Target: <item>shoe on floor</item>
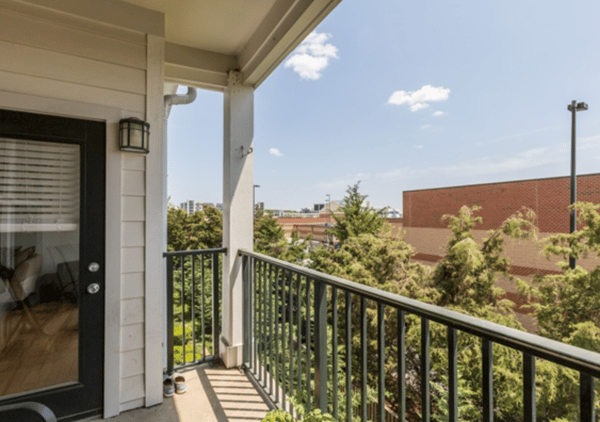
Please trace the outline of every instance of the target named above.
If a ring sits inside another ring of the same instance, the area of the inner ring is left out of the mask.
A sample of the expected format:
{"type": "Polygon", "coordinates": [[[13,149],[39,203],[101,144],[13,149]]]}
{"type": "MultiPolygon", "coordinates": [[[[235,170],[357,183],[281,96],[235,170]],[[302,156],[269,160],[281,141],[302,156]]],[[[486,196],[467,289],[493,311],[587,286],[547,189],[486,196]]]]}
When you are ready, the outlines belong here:
{"type": "Polygon", "coordinates": [[[183,376],[179,375],[180,376],[175,377],[175,392],[179,394],[182,394],[186,392],[187,388],[186,384],[185,379],[183,376]]]}
{"type": "Polygon", "coordinates": [[[164,397],[172,397],[174,394],[174,387],[173,382],[170,378],[166,378],[163,382],[163,393],[164,397]]]}

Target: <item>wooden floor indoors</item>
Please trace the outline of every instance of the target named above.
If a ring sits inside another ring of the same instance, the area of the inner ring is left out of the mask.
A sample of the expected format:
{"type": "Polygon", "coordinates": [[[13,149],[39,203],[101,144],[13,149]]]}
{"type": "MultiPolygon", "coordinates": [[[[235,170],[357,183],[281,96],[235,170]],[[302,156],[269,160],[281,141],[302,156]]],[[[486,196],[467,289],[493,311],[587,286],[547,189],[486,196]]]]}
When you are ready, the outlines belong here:
{"type": "Polygon", "coordinates": [[[78,380],[78,322],[76,305],[67,303],[53,302],[30,307],[43,327],[44,332],[38,331],[28,323],[23,310],[15,310],[7,312],[0,322],[0,328],[2,332],[2,342],[0,342],[0,396],[3,396],[65,383],[78,380]],[[17,329],[16,336],[7,343],[14,332],[17,329]]]}

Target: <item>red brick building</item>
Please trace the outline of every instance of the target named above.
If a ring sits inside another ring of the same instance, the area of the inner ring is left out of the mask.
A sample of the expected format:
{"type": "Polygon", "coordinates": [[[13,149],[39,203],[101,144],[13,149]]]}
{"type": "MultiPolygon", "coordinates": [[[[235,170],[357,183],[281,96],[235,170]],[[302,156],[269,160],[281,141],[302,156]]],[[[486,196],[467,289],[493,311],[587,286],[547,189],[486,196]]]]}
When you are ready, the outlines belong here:
{"type": "MultiPolygon", "coordinates": [[[[479,241],[487,235],[487,230],[499,228],[502,222],[523,206],[530,208],[535,211],[541,238],[556,233],[569,233],[570,177],[549,178],[442,188],[407,191],[403,192],[403,218],[407,241],[415,247],[421,259],[432,261],[440,259],[443,254],[443,248],[450,233],[446,222],[441,221],[443,214],[456,214],[463,205],[483,207],[477,214],[483,217],[483,222],[474,233],[479,241]]],[[[538,246],[533,242],[519,242],[510,240],[506,244],[507,253],[515,267],[514,272],[525,275],[537,272],[557,271],[556,264],[540,256],[538,246]]],[[[577,177],[577,200],[582,201],[600,203],[600,174],[588,174],[577,177]]],[[[597,257],[578,261],[584,268],[591,269],[597,265],[597,257]]]]}

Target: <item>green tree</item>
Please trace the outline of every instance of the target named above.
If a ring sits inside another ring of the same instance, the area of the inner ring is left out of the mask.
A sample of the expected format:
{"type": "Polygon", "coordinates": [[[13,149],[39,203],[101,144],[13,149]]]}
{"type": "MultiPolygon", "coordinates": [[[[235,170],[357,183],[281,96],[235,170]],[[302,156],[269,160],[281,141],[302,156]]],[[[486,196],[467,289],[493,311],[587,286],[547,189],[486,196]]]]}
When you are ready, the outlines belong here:
{"type": "Polygon", "coordinates": [[[600,334],[600,265],[589,272],[580,266],[570,269],[568,261],[570,256],[580,259],[590,256],[598,258],[600,253],[600,205],[580,202],[572,206],[578,213],[578,220],[583,227],[573,233],[552,235],[544,240],[543,252],[546,257],[558,257],[564,259],[557,264],[562,273],[555,275],[539,275],[534,278],[535,288],[531,289],[524,286],[524,290],[540,301],[532,306],[535,308],[541,335],[560,341],[579,339],[577,346],[600,352],[595,340],[600,334]],[[589,333],[588,339],[584,339],[576,332],[580,331],[589,333]]]}
{"type": "Polygon", "coordinates": [[[371,207],[365,206],[364,202],[367,197],[366,195],[361,195],[359,191],[359,181],[353,186],[349,186],[347,190],[347,195],[344,199],[344,203],[339,210],[344,214],[338,214],[330,213],[335,222],[334,227],[328,230],[328,233],[336,237],[342,245],[348,238],[356,236],[360,234],[370,234],[377,235],[383,226],[384,220],[381,215],[381,210],[377,211],[371,207]]]}
{"type": "Polygon", "coordinates": [[[202,210],[189,214],[185,211],[177,208],[171,207],[167,209],[167,246],[169,251],[192,250],[214,248],[222,247],[222,212],[216,208],[208,206],[202,210]]]}
{"type": "MultiPolygon", "coordinates": [[[[318,248],[310,254],[310,268],[414,299],[446,307],[515,328],[522,329],[511,310],[511,302],[499,299],[505,292],[493,286],[499,274],[511,277],[508,273],[510,263],[503,253],[504,237],[525,238],[535,236],[534,215],[525,209],[508,219],[480,245],[475,240],[473,229],[483,220],[473,214],[480,209],[464,207],[457,216],[445,216],[453,235],[448,241],[446,257],[433,269],[410,260],[415,251],[399,237],[393,237],[383,223],[375,230],[371,227],[360,230],[364,223],[361,213],[348,213],[332,231],[342,233],[344,240],[339,249],[318,248]]],[[[461,420],[480,420],[482,399],[481,380],[482,375],[480,339],[465,333],[458,333],[459,362],[460,414],[461,420]]],[[[522,414],[521,358],[519,352],[495,344],[494,357],[495,396],[498,409],[497,420],[515,420],[514,414],[522,414]]],[[[431,354],[432,412],[441,421],[447,412],[447,359],[446,330],[443,325],[431,323],[431,354]]],[[[408,420],[418,420],[420,412],[420,359],[418,345],[420,341],[420,321],[416,316],[406,315],[406,345],[414,345],[407,348],[407,410],[408,420]]],[[[397,350],[396,336],[397,322],[395,310],[387,307],[385,318],[386,353],[395,357],[397,350]]],[[[389,403],[396,406],[394,392],[397,384],[396,364],[392,359],[386,362],[385,375],[389,403]]],[[[367,316],[369,331],[369,350],[376,354],[376,305],[368,302],[367,316]]],[[[358,203],[362,197],[356,185],[347,191],[352,198],[347,203],[358,203]]],[[[359,302],[353,303],[353,327],[359,324],[359,302]]],[[[377,373],[376,363],[369,359],[369,377],[377,373]]],[[[359,350],[358,337],[354,335],[355,351],[359,350]]],[[[358,366],[358,354],[352,358],[358,366]]],[[[371,385],[377,380],[369,379],[371,385]]]]}
{"type": "Polygon", "coordinates": [[[259,253],[290,262],[301,262],[305,256],[310,242],[312,238],[301,239],[296,229],[292,231],[290,242],[285,237],[285,232],[282,225],[278,221],[272,214],[263,212],[262,210],[258,210],[255,215],[254,224],[254,251],[259,253]]]}
{"type": "Polygon", "coordinates": [[[499,275],[514,281],[513,276],[509,273],[510,261],[504,253],[504,241],[506,237],[514,239],[527,239],[536,237],[535,214],[531,210],[523,208],[506,219],[498,229],[489,231],[489,237],[483,240],[481,246],[476,242],[473,230],[477,224],[483,224],[483,218],[474,214],[482,208],[478,206],[463,206],[457,215],[444,215],[441,221],[446,221],[453,234],[448,240],[445,255],[435,268],[432,285],[442,294],[436,305],[450,307],[476,315],[480,310],[492,307],[494,312],[508,312],[513,306],[512,302],[498,300],[505,292],[495,286],[499,275]]]}
{"type": "MultiPolygon", "coordinates": [[[[543,241],[543,253],[547,258],[558,257],[564,259],[557,264],[562,273],[550,275],[536,275],[532,286],[521,283],[521,291],[536,299],[531,306],[535,311],[541,335],[569,344],[596,352],[600,352],[600,265],[589,271],[579,266],[571,270],[568,262],[570,255],[578,259],[589,257],[599,258],[600,251],[600,205],[591,203],[579,202],[572,206],[578,213],[578,220],[582,227],[573,233],[551,235],[543,241]]],[[[543,381],[539,383],[538,395],[541,399],[538,405],[538,414],[543,416],[544,420],[567,421],[578,419],[578,394],[579,376],[577,372],[549,362],[542,362],[538,369],[539,376],[543,381]]],[[[600,389],[597,385],[595,394],[600,394],[600,389]]],[[[600,411],[596,403],[596,412],[600,411]]]]}

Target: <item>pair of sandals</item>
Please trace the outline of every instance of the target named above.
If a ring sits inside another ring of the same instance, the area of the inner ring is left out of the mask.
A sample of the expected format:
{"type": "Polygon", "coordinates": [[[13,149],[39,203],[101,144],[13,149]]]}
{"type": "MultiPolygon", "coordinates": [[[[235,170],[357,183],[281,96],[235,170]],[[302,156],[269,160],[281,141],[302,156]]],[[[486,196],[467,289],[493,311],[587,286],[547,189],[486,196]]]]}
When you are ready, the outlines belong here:
{"type": "Polygon", "coordinates": [[[187,389],[185,379],[182,375],[178,375],[173,379],[169,377],[164,380],[163,385],[163,391],[164,397],[173,397],[174,393],[181,394],[185,393],[187,389]]]}

